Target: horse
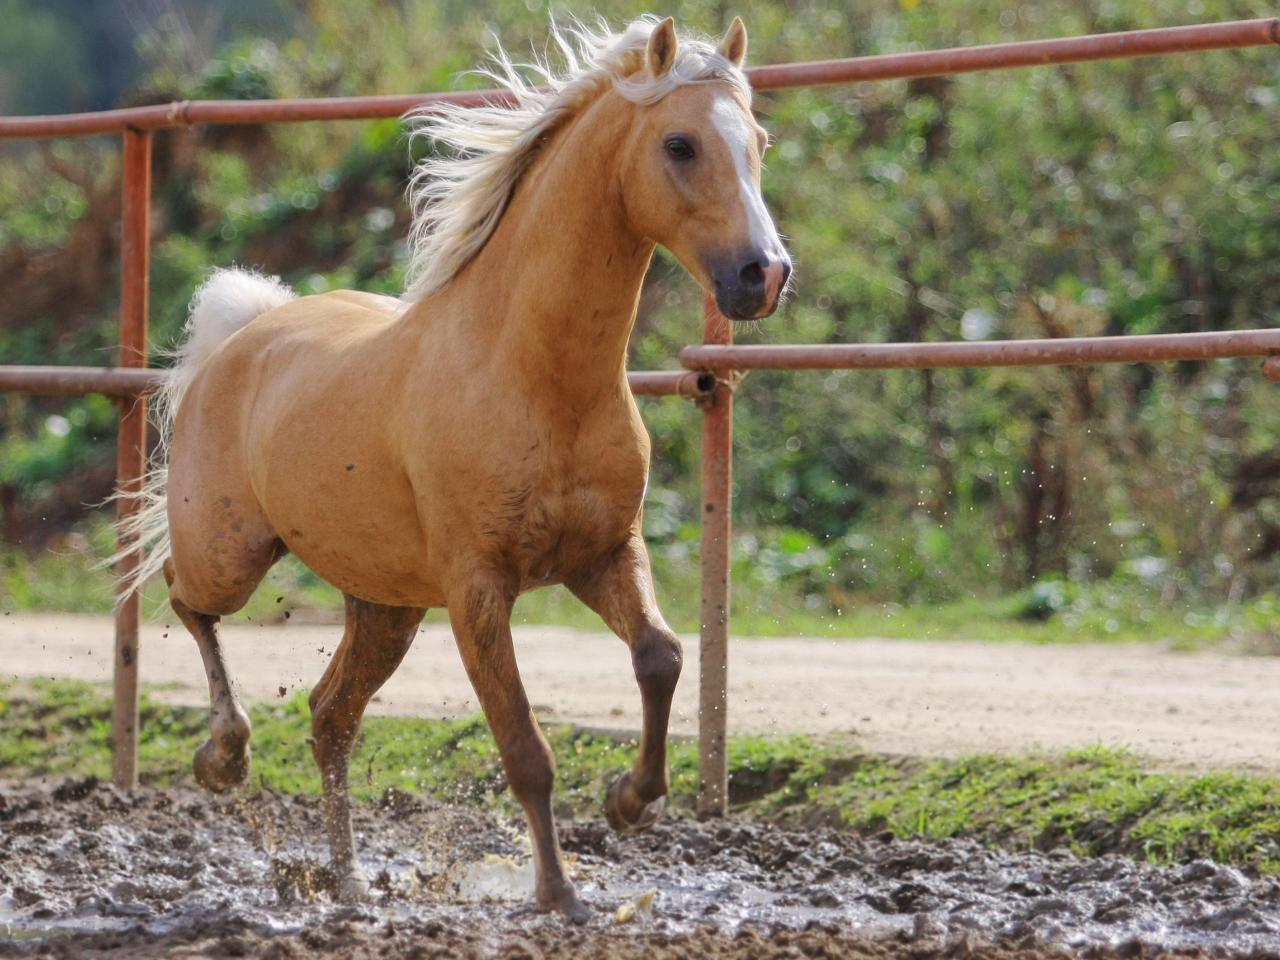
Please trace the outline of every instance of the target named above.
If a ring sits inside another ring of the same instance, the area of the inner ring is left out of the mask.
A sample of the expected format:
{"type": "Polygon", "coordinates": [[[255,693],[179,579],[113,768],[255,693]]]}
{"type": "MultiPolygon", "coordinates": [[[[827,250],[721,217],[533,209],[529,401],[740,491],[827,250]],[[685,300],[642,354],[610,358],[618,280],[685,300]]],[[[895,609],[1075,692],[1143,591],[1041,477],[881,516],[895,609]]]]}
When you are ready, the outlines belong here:
{"type": "Polygon", "coordinates": [[[345,595],[344,636],[310,697],[314,756],[322,776],[324,820],[340,896],[358,899],[368,892],[356,858],[348,794],[348,764],[366,704],[402,661],[428,608],[446,608],[463,664],[494,736],[508,785],[527,817],[536,875],[534,908],[583,922],[589,917],[563,867],[552,811],[553,759],[520,680],[509,627],[513,603],[521,591],[562,583],[628,645],[642,701],[643,729],[634,766],[607,788],[604,812],[615,830],[644,830],[662,815],[667,792],[666,735],[683,650],[658,608],[640,523],[651,447],[625,376],[626,349],[644,276],[657,244],[664,246],[733,320],[773,314],[792,267],[759,191],[767,135],[754,118],[745,74],[746,29],[737,18],[720,41],[679,40],[672,20],[649,16],[616,33],[580,24],[551,30],[568,66],[515,65],[500,51],[486,72],[510,93],[479,108],[433,107],[410,122],[439,146],[410,177],[409,198],[414,214],[405,294],[398,298],[348,290],[298,297],[277,279],[241,269],[215,271],[196,292],[170,379],[156,403],[161,437],[139,509],[121,531],[122,553],[142,545],[146,556],[125,591],[162,571],[172,609],[195,638],[207,673],[211,703],[209,739],[194,754],[194,777],[213,792],[239,787],[248,777],[250,722],[235,693],[219,644],[218,619],[241,608],[272,565],[288,552],[345,595]]]}

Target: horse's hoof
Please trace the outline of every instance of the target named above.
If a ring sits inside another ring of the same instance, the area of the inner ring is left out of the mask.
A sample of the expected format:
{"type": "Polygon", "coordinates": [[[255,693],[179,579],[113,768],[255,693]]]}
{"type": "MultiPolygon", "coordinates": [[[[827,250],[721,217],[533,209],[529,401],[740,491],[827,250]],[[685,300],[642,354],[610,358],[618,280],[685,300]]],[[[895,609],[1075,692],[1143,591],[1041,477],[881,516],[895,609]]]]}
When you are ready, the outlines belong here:
{"type": "Polygon", "coordinates": [[[638,832],[649,828],[661,817],[665,809],[666,797],[662,796],[643,805],[635,795],[630,773],[625,773],[614,781],[608,789],[604,805],[606,818],[611,828],[619,832],[638,832]]]}
{"type": "Polygon", "coordinates": [[[208,740],[196,751],[193,763],[193,769],[196,780],[204,788],[215,793],[225,792],[242,785],[248,778],[250,766],[250,751],[247,744],[241,744],[237,750],[229,753],[212,740],[208,740]]]}
{"type": "Polygon", "coordinates": [[[591,910],[579,900],[572,886],[567,885],[552,893],[539,892],[536,897],[536,910],[541,913],[557,912],[576,925],[582,925],[588,922],[591,916],[591,910]]]}

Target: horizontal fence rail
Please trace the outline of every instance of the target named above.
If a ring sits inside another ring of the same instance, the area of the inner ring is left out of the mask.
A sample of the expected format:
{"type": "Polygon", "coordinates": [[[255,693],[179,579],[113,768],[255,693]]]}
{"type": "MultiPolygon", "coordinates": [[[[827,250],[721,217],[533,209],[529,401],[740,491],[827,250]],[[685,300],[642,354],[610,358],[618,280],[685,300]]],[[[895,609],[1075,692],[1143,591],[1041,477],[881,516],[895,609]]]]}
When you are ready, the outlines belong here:
{"type": "Polygon", "coordinates": [[[149,392],[160,385],[166,376],[164,370],[117,367],[107,368],[59,366],[0,366],[0,392],[15,392],[46,396],[72,396],[95,393],[122,398],[132,398],[149,392]]]}
{"type": "MultiPolygon", "coordinates": [[[[727,808],[727,665],[731,515],[733,372],[760,370],[934,368],[1161,361],[1264,356],[1263,373],[1280,382],[1280,330],[1047,340],[889,344],[733,346],[730,326],[707,297],[703,346],[686,347],[678,356],[685,370],[629,373],[632,392],[644,396],[677,395],[697,399],[702,413],[702,494],[699,814],[720,815],[727,808]]],[[[0,391],[55,395],[106,394],[120,400],[121,424],[117,466],[118,510],[126,516],[134,507],[145,464],[142,397],[163,382],[166,372],[146,367],[146,349],[151,139],[154,131],[204,124],[226,125],[393,118],[447,104],[465,107],[511,102],[510,91],[490,90],[319,99],[181,101],[98,112],[50,116],[0,117],[0,139],[72,137],[120,133],[124,142],[120,367],[0,366],[0,391]]],[[[1280,18],[1259,19],[756,67],[746,72],[754,89],[764,91],[1268,45],[1280,44],[1280,18]]],[[[117,784],[131,788],[136,782],[137,666],[138,605],[135,597],[117,610],[112,773],[117,784]]],[[[141,555],[128,550],[120,571],[128,571],[141,555]]]]}
{"type": "Polygon", "coordinates": [[[1092,35],[822,61],[761,66],[748,71],[753,88],[763,90],[949,75],[971,72],[1116,59],[1127,59],[1179,53],[1280,44],[1280,18],[1257,19],[1092,35]]]}
{"type": "MultiPolygon", "coordinates": [[[[168,375],[166,370],[118,367],[110,368],[58,366],[0,366],[0,393],[13,392],[47,396],[72,396],[95,393],[122,398],[132,398],[150,393],[164,383],[168,375]]],[[[694,398],[708,394],[714,387],[714,378],[705,372],[691,371],[646,371],[627,373],[632,393],[638,396],[681,396],[694,398]]]]}
{"type": "Polygon", "coordinates": [[[510,101],[510,94],[504,91],[487,91],[307,99],[183,101],[77,114],[0,118],[0,138],[74,137],[118,133],[126,129],[157,130],[203,124],[222,125],[251,125],[292,122],[383,119],[398,117],[410,111],[438,104],[469,106],[510,101]]]}
{"type": "MultiPolygon", "coordinates": [[[[762,66],[745,71],[754,89],[762,91],[943,75],[999,69],[1073,63],[1280,44],[1280,18],[1255,19],[947,49],[762,66]]],[[[0,138],[49,138],[117,133],[126,129],[155,130],[201,124],[223,125],[390,118],[437,104],[469,106],[510,102],[510,91],[494,90],[311,99],[181,101],[90,113],[0,118],[0,138]]]]}
{"type": "Polygon", "coordinates": [[[950,368],[1198,361],[1242,357],[1265,357],[1280,353],[1280,328],[1238,331],[1006,341],[863,344],[743,345],[699,345],[682,348],[678,357],[688,369],[718,372],[737,370],[800,370],[950,368]]]}

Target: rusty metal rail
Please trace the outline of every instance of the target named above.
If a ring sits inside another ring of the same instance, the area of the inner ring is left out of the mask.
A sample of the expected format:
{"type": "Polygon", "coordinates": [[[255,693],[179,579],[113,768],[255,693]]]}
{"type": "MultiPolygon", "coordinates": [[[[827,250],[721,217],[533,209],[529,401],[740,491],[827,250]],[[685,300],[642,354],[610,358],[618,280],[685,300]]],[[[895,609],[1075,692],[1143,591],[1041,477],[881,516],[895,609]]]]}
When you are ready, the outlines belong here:
{"type": "MultiPolygon", "coordinates": [[[[704,345],[681,350],[683,371],[629,373],[632,390],[638,395],[678,395],[697,399],[703,411],[700,771],[699,813],[721,815],[727,805],[727,686],[729,617],[733,372],[751,369],[868,369],[1193,360],[1233,356],[1265,356],[1264,373],[1280,381],[1280,330],[1043,341],[860,345],[732,346],[730,325],[706,301],[704,345]]],[[[147,313],[151,142],[154,131],[200,124],[247,124],[387,118],[445,103],[468,106],[509,101],[509,92],[493,90],[384,96],[258,101],[183,101],[100,112],[50,116],[0,117],[0,139],[123,135],[122,290],[120,312],[120,354],[115,368],[0,366],[0,391],[55,395],[103,393],[120,399],[121,411],[117,472],[120,513],[131,511],[145,469],[145,394],[163,380],[163,371],[147,369],[147,313]]],[[[760,66],[747,71],[754,89],[770,90],[1279,44],[1280,18],[1261,19],[813,62],[760,66]]],[[[122,604],[116,618],[115,701],[113,712],[113,775],[126,788],[136,784],[138,602],[122,604]]],[[[126,571],[140,560],[135,551],[120,566],[126,571]]]]}
{"type": "MultiPolygon", "coordinates": [[[[168,374],[164,369],[128,367],[103,368],[68,366],[0,366],[0,393],[13,392],[47,396],[73,396],[95,393],[118,398],[133,398],[146,395],[163,384],[168,374]]],[[[627,374],[631,390],[636,396],[679,396],[695,398],[709,394],[714,387],[714,377],[703,371],[634,371],[627,374]]]]}
{"type": "MultiPolygon", "coordinates": [[[[1271,45],[1280,43],[1280,17],[1204,24],[821,61],[759,66],[746,71],[754,90],[770,90],[965,73],[981,71],[1271,45]]],[[[201,124],[225,125],[388,118],[443,102],[465,106],[509,102],[509,91],[496,90],[312,99],[182,101],[105,111],[59,115],[0,117],[0,138],[38,138],[83,136],[116,133],[129,129],[148,131],[201,124]]]]}
{"type": "Polygon", "coordinates": [[[120,398],[132,398],[149,392],[163,382],[166,373],[162,370],[116,367],[108,368],[61,366],[0,366],[0,393],[9,392],[48,396],[73,396],[94,393],[120,398]]]}
{"type": "MultiPolygon", "coordinates": [[[[700,816],[720,816],[726,811],[728,799],[727,719],[728,655],[732,529],[732,440],[734,391],[731,378],[712,377],[714,392],[703,402],[700,525],[700,585],[699,704],[699,788],[695,807],[700,816]]],[[[732,342],[732,325],[719,313],[713,295],[704,297],[704,339],[705,343],[726,345],[732,342]]]]}
{"type": "MultiPolygon", "coordinates": [[[[147,339],[149,306],[150,226],[152,135],[128,128],[123,139],[122,227],[119,366],[139,370],[147,365],[147,339]]],[[[113,779],[120,784],[135,785],[137,778],[138,701],[138,644],[141,615],[141,595],[136,591],[124,597],[116,606],[113,684],[113,779]]],[[[146,397],[136,396],[121,401],[117,451],[117,515],[122,521],[141,509],[147,456],[146,397]]],[[[116,565],[119,583],[128,580],[144,559],[140,548],[125,551],[116,565]]],[[[129,541],[121,541],[122,548],[130,545],[129,541]]]]}
{"type": "Polygon", "coordinates": [[[60,115],[1,117],[0,138],[31,138],[74,137],[118,133],[127,129],[150,131],[203,124],[220,125],[252,125],[287,122],[380,119],[398,117],[411,110],[447,103],[465,106],[507,102],[510,95],[497,90],[487,91],[307,99],[182,101],[103,111],[60,115]]]}
{"type": "Polygon", "coordinates": [[[1280,352],[1280,329],[1249,330],[1130,336],[967,342],[891,343],[885,344],[723,345],[709,344],[685,347],[678,353],[681,364],[692,370],[720,372],[739,370],[799,370],[949,368],[1189,361],[1255,356],[1266,357],[1280,352]]]}
{"type": "Polygon", "coordinates": [[[1002,69],[1114,59],[1128,59],[1176,53],[1247,47],[1280,43],[1280,18],[1257,19],[1082,36],[802,63],[761,66],[748,71],[753,87],[758,90],[851,83],[861,81],[913,78],[1002,69]]]}

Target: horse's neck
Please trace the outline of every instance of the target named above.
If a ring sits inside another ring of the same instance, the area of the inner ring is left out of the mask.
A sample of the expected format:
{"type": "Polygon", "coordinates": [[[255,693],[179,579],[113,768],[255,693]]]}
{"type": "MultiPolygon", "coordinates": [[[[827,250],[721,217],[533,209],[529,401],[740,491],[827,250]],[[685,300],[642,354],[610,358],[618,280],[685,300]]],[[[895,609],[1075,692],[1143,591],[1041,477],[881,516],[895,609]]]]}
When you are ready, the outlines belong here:
{"type": "Polygon", "coordinates": [[[539,397],[557,391],[556,403],[591,404],[606,390],[616,390],[625,374],[626,351],[642,281],[655,244],[635,234],[627,224],[615,159],[626,121],[622,106],[613,103],[606,109],[589,109],[556,135],[519,184],[499,226],[480,252],[444,291],[454,323],[449,334],[470,339],[485,351],[488,368],[496,375],[539,385],[539,397]]]}

